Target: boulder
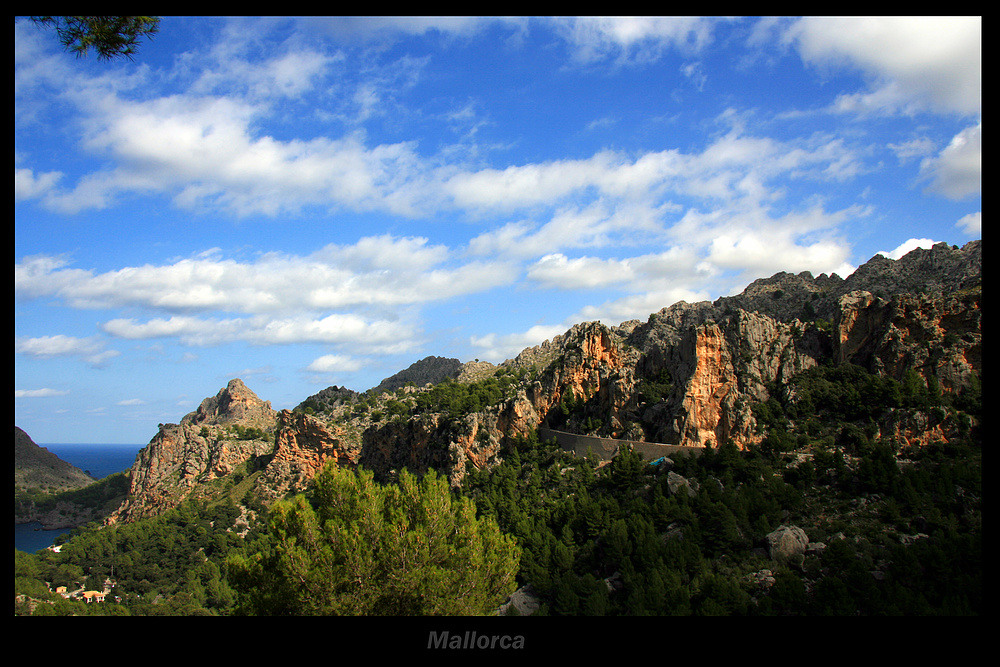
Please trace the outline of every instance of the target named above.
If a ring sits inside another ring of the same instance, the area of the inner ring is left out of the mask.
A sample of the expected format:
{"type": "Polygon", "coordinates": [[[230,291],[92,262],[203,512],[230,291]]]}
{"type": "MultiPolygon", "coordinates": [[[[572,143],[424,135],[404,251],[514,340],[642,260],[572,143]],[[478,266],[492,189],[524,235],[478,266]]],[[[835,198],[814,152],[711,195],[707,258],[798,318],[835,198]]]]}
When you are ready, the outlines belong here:
{"type": "Polygon", "coordinates": [[[799,556],[803,556],[809,543],[808,537],[802,529],[796,526],[782,525],[766,536],[769,554],[772,560],[781,561],[787,561],[799,556]]]}
{"type": "Polygon", "coordinates": [[[687,492],[689,497],[694,498],[697,494],[697,490],[699,486],[697,481],[692,481],[682,476],[675,472],[669,471],[667,478],[667,484],[671,495],[675,495],[680,492],[682,487],[687,487],[687,492]]]}

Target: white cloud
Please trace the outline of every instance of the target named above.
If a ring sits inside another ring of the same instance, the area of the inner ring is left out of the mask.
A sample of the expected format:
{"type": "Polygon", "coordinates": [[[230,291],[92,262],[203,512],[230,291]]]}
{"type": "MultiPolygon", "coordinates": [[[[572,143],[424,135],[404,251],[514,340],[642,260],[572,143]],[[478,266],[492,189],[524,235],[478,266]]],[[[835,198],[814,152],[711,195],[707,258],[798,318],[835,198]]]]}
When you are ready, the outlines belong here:
{"type": "Polygon", "coordinates": [[[936,158],[925,158],[921,165],[921,178],[932,181],[926,190],[957,200],[981,193],[982,175],[981,123],[964,130],[954,137],[948,146],[936,158]]]}
{"type": "Polygon", "coordinates": [[[669,49],[676,49],[684,53],[696,53],[711,42],[714,19],[695,17],[605,17],[586,16],[552,20],[553,24],[560,35],[570,46],[574,59],[583,63],[612,60],[618,63],[642,63],[657,60],[669,49]]]}
{"type": "Polygon", "coordinates": [[[59,390],[48,388],[40,388],[42,389],[22,390],[15,390],[15,398],[32,398],[43,397],[62,396],[71,393],[67,390],[59,390]]]}
{"type": "Polygon", "coordinates": [[[956,224],[956,226],[961,228],[965,233],[971,236],[977,236],[981,235],[981,212],[977,212],[962,217],[956,224]]]}
{"type": "Polygon", "coordinates": [[[113,350],[106,350],[104,341],[98,336],[82,338],[59,334],[47,336],[15,338],[15,352],[28,356],[43,359],[48,359],[58,357],[79,357],[90,365],[97,367],[103,366],[112,358],[118,356],[120,352],[113,350]]]}
{"type": "Polygon", "coordinates": [[[117,402],[116,405],[121,406],[128,406],[145,405],[146,401],[136,398],[131,399],[125,399],[117,402]]]}
{"type": "Polygon", "coordinates": [[[180,75],[192,74],[193,80],[188,87],[194,94],[236,93],[261,102],[298,97],[315,87],[333,64],[342,61],[342,56],[338,52],[325,53],[314,43],[300,44],[294,38],[287,40],[261,40],[262,35],[275,33],[282,28],[279,24],[291,21],[280,17],[229,17],[222,23],[218,35],[210,41],[211,47],[200,53],[187,52],[181,55],[175,72],[180,75]]]}
{"type": "Polygon", "coordinates": [[[570,259],[560,253],[554,253],[542,257],[527,270],[528,279],[538,282],[541,286],[563,289],[591,289],[631,281],[634,277],[634,273],[628,265],[628,261],[606,260],[590,257],[570,259]]]}
{"type": "Polygon", "coordinates": [[[927,238],[911,238],[890,251],[880,251],[876,254],[882,255],[891,259],[897,260],[911,251],[918,248],[929,249],[934,245],[935,241],[927,238]]]}
{"type": "Polygon", "coordinates": [[[137,306],[173,312],[207,311],[238,312],[255,314],[339,309],[354,307],[394,307],[438,301],[507,284],[516,278],[516,268],[509,263],[476,261],[452,265],[450,251],[444,246],[429,246],[426,239],[383,237],[363,238],[353,245],[329,245],[306,257],[268,253],[254,262],[239,262],[204,253],[166,265],[129,267],[97,274],[90,271],[68,268],[66,257],[32,256],[15,265],[15,296],[59,296],[75,308],[102,308],[137,306]]]}
{"type": "Polygon", "coordinates": [[[692,303],[711,299],[710,291],[680,284],[674,284],[607,301],[601,304],[586,306],[569,318],[568,322],[593,321],[600,321],[607,325],[614,326],[630,320],[647,320],[650,314],[681,301],[692,303]]]}
{"type": "Polygon", "coordinates": [[[921,137],[897,144],[888,143],[888,146],[897,156],[901,162],[905,162],[914,157],[924,156],[933,152],[935,148],[934,143],[930,138],[924,137],[921,137]]]}
{"type": "Polygon", "coordinates": [[[328,354],[320,357],[312,361],[306,369],[308,371],[320,373],[328,373],[351,372],[359,370],[362,366],[362,361],[343,355],[328,354]]]}
{"type": "Polygon", "coordinates": [[[156,318],[143,322],[128,318],[116,318],[102,324],[101,329],[107,334],[121,338],[135,340],[162,338],[176,338],[185,345],[198,346],[211,346],[240,341],[255,345],[279,345],[303,343],[344,344],[381,351],[385,353],[406,351],[414,346],[416,333],[412,326],[396,322],[381,320],[369,321],[357,315],[348,313],[316,317],[303,315],[286,318],[272,318],[260,316],[245,318],[203,318],[187,316],[174,316],[166,319],[156,318]]]}
{"type": "Polygon", "coordinates": [[[504,335],[490,334],[483,336],[471,336],[470,343],[481,350],[477,357],[492,360],[496,363],[515,356],[526,348],[540,344],[546,340],[565,332],[569,326],[559,324],[555,325],[535,325],[525,332],[504,335]]]}
{"type": "Polygon", "coordinates": [[[560,253],[545,255],[528,268],[526,277],[543,287],[561,289],[591,289],[615,285],[632,292],[654,292],[671,283],[675,284],[681,281],[693,282],[698,280],[697,255],[691,248],[678,246],[664,252],[646,254],[620,259],[604,259],[586,256],[571,259],[560,253]]]}
{"type": "Polygon", "coordinates": [[[785,143],[764,137],[745,136],[735,129],[710,144],[700,153],[685,154],[675,150],[650,152],[634,157],[609,151],[601,151],[588,158],[521,165],[454,174],[442,184],[452,203],[461,208],[507,211],[540,206],[551,206],[589,189],[608,202],[649,205],[662,197],[671,195],[726,200],[742,198],[768,199],[776,196],[770,182],[782,178],[840,181],[852,178],[862,171],[860,156],[840,139],[818,135],[796,143],[785,143]]]}
{"type": "Polygon", "coordinates": [[[604,176],[613,170],[613,165],[620,164],[620,158],[607,150],[585,159],[552,161],[546,163],[511,166],[504,169],[489,168],[474,172],[462,172],[448,178],[443,188],[458,208],[497,208],[503,210],[510,210],[542,204],[549,205],[577,190],[600,184],[604,176]]]}
{"type": "MultiPolygon", "coordinates": [[[[384,210],[411,216],[419,203],[421,189],[409,182],[422,173],[412,145],[406,143],[366,146],[361,136],[348,135],[335,139],[324,138],[281,140],[258,134],[253,128],[267,107],[256,107],[235,97],[179,95],[132,102],[112,93],[91,90],[78,101],[88,118],[84,146],[90,151],[113,158],[117,166],[85,176],[71,189],[54,190],[49,182],[43,202],[51,209],[69,213],[108,206],[123,192],[162,193],[172,196],[176,205],[185,209],[227,210],[237,215],[295,213],[308,206],[337,207],[359,210],[384,210]]],[[[32,181],[21,175],[22,189],[32,190],[32,181]]]]}
{"type": "Polygon", "coordinates": [[[708,291],[694,289],[675,282],[666,281],[660,285],[648,285],[646,290],[635,294],[631,294],[596,305],[586,306],[565,318],[562,323],[551,325],[534,325],[526,331],[500,335],[494,333],[471,337],[470,344],[480,350],[477,356],[497,363],[515,357],[526,348],[539,345],[545,341],[564,333],[575,324],[584,321],[600,321],[612,327],[632,319],[647,319],[649,314],[680,301],[696,302],[709,299],[708,291]]]}
{"type": "Polygon", "coordinates": [[[855,268],[846,263],[851,245],[836,232],[841,225],[866,217],[871,211],[861,205],[830,212],[820,206],[776,216],[767,208],[741,203],[727,208],[719,208],[706,212],[691,209],[671,230],[671,237],[705,251],[703,270],[712,275],[724,270],[737,271],[741,280],[771,275],[778,271],[836,272],[844,277],[855,268]]]}
{"type": "Polygon", "coordinates": [[[756,234],[722,235],[712,241],[706,261],[717,267],[741,270],[747,277],[757,275],[771,275],[781,270],[793,273],[807,270],[845,275],[853,271],[846,261],[851,249],[845,242],[828,239],[821,240],[811,243],[796,243],[788,236],[775,236],[764,233],[756,234]]]}
{"type": "Polygon", "coordinates": [[[36,175],[31,169],[15,167],[15,201],[19,201],[42,198],[55,189],[54,188],[63,175],[63,173],[56,171],[36,175]]]}
{"type": "Polygon", "coordinates": [[[982,17],[935,17],[804,18],[794,23],[786,32],[785,41],[796,44],[804,60],[822,67],[839,68],[846,66],[860,69],[870,77],[869,92],[843,95],[838,101],[839,109],[846,111],[909,111],[921,109],[970,115],[981,115],[981,49],[982,17]]]}
{"type": "Polygon", "coordinates": [[[512,19],[496,19],[488,17],[438,16],[349,16],[347,17],[325,18],[316,17],[302,20],[304,26],[319,30],[344,42],[366,42],[376,40],[393,40],[402,35],[422,35],[434,32],[448,36],[463,38],[473,36],[488,25],[498,22],[513,26],[523,24],[524,20],[512,19]]]}

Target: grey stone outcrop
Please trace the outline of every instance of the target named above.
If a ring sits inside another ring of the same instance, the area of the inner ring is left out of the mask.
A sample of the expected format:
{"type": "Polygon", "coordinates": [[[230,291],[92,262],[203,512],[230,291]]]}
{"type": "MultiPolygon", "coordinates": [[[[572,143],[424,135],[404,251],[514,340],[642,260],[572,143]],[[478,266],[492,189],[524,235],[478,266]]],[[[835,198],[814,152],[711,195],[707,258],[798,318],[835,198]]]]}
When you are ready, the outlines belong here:
{"type": "Polygon", "coordinates": [[[809,540],[805,532],[800,528],[796,526],[781,525],[766,536],[769,554],[772,560],[781,561],[791,560],[798,556],[804,556],[809,540]]]}

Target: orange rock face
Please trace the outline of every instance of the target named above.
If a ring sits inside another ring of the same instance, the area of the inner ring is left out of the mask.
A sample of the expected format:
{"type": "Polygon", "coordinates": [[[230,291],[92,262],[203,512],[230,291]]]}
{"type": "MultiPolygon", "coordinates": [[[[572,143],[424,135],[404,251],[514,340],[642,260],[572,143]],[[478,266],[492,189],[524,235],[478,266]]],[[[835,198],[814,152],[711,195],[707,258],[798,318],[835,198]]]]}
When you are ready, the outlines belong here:
{"type": "Polygon", "coordinates": [[[264,497],[277,498],[289,493],[304,491],[315,475],[328,461],[334,461],[339,465],[353,467],[358,463],[360,450],[344,441],[342,433],[332,430],[329,426],[309,415],[283,410],[278,415],[274,452],[261,477],[258,487],[264,497]]]}
{"type": "Polygon", "coordinates": [[[712,324],[699,329],[696,336],[695,351],[696,362],[694,374],[690,377],[682,407],[685,417],[681,432],[681,444],[686,445],[716,446],[731,434],[727,412],[731,406],[727,399],[734,388],[734,372],[729,351],[718,325],[712,324]]]}

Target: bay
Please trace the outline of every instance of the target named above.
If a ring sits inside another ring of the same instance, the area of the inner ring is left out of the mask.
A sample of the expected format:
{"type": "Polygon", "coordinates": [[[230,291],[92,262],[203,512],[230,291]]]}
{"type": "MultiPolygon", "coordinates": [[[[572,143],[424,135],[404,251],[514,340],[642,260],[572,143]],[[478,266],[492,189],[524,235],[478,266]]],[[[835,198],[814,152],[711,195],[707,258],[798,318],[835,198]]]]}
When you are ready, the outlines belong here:
{"type": "MultiPolygon", "coordinates": [[[[86,472],[96,479],[102,479],[114,473],[128,470],[134,462],[136,455],[145,445],[133,444],[49,443],[40,445],[63,460],[86,472]]],[[[60,535],[70,533],[68,529],[41,530],[38,522],[24,524],[15,524],[15,548],[30,553],[51,546],[60,535]]]]}
{"type": "Polygon", "coordinates": [[[128,470],[133,465],[136,455],[145,445],[129,444],[89,444],[67,443],[47,443],[41,445],[61,459],[86,472],[96,479],[101,479],[111,474],[128,470]]]}
{"type": "Polygon", "coordinates": [[[39,550],[47,548],[52,545],[59,536],[71,532],[67,529],[43,530],[40,523],[36,522],[32,522],[24,524],[15,524],[15,549],[29,553],[33,553],[39,550]]]}

